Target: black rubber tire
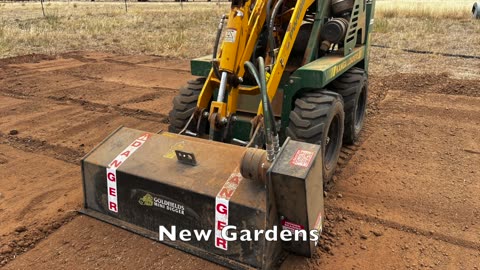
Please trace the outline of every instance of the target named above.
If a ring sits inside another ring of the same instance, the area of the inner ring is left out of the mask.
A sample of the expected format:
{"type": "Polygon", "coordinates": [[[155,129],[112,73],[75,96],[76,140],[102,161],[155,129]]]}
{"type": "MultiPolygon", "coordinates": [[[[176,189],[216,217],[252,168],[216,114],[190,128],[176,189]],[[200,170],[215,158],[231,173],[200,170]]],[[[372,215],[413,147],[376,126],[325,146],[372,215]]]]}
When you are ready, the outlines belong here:
{"type": "Polygon", "coordinates": [[[323,157],[323,184],[327,190],[331,185],[331,180],[335,172],[342,145],[342,141],[344,129],[344,114],[343,101],[341,96],[335,92],[324,90],[316,90],[304,94],[295,100],[295,106],[289,117],[290,121],[285,134],[295,140],[321,145],[323,157]]]}
{"type": "Polygon", "coordinates": [[[343,97],[345,114],[345,122],[344,124],[345,128],[343,140],[344,144],[354,144],[358,139],[362,130],[366,115],[367,102],[368,96],[368,87],[367,76],[364,70],[359,68],[351,68],[331,83],[329,87],[331,90],[337,92],[343,97]]]}
{"type": "Polygon", "coordinates": [[[480,19],[480,4],[476,2],[475,4],[474,2],[474,5],[472,9],[472,15],[474,19],[480,19]]]}
{"type": "MultiPolygon", "coordinates": [[[[197,79],[188,81],[188,82],[185,86],[181,87],[178,95],[174,97],[173,102],[173,107],[169,114],[169,126],[168,131],[173,133],[177,133],[181,131],[185,126],[195,110],[197,104],[198,98],[200,94],[206,79],[204,78],[197,78],[197,79]]],[[[189,126],[189,130],[195,130],[196,121],[192,121],[189,126]]]]}

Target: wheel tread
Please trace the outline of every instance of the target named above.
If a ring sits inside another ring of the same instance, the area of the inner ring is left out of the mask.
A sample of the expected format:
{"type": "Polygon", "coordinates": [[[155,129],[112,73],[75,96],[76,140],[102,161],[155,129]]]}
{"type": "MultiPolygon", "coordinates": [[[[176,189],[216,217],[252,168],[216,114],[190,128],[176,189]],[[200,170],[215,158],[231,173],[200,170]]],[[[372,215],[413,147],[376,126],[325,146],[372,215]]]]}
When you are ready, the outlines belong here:
{"type": "MultiPolygon", "coordinates": [[[[286,129],[285,134],[295,140],[322,145],[322,152],[326,140],[324,134],[334,114],[339,114],[342,122],[341,129],[343,133],[343,100],[341,94],[326,90],[315,90],[302,94],[295,102],[295,107],[290,113],[289,118],[290,122],[286,129]]],[[[328,171],[324,168],[323,182],[325,187],[328,187],[335,170],[335,164],[332,170],[332,167],[328,171]]],[[[342,138],[340,138],[339,144],[335,154],[337,159],[340,152],[342,138]]]]}
{"type": "Polygon", "coordinates": [[[358,99],[363,86],[367,84],[367,79],[365,71],[362,69],[354,67],[347,71],[335,80],[330,84],[331,89],[342,96],[344,100],[345,119],[345,123],[344,142],[348,144],[354,144],[358,138],[360,130],[355,130],[355,110],[358,99]]]}
{"type": "Polygon", "coordinates": [[[187,84],[181,87],[178,95],[173,98],[173,107],[169,114],[169,122],[170,124],[168,130],[171,132],[179,132],[185,126],[192,114],[195,110],[198,98],[205,82],[205,78],[198,78],[193,80],[189,80],[187,84]]]}

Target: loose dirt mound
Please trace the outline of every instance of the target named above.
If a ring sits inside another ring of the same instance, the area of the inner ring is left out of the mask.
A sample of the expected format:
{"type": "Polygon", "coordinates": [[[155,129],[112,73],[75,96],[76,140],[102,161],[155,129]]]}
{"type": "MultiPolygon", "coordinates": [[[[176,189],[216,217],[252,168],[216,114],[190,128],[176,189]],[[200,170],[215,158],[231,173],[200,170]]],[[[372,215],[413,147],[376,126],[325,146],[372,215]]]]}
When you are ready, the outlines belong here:
{"type": "Polygon", "coordinates": [[[411,92],[420,94],[423,93],[435,93],[453,95],[462,95],[476,97],[480,97],[480,80],[462,80],[450,78],[448,73],[434,74],[409,74],[397,73],[387,77],[381,77],[378,79],[374,76],[375,87],[383,88],[386,90],[397,90],[411,92]]]}
{"type": "Polygon", "coordinates": [[[3,67],[7,65],[19,63],[37,63],[41,61],[52,60],[53,60],[57,57],[41,54],[29,54],[31,55],[26,55],[1,59],[0,63],[0,67],[3,67]]]}
{"type": "MultiPolygon", "coordinates": [[[[46,270],[60,265],[70,268],[106,268],[114,265],[118,268],[160,268],[171,267],[188,269],[213,268],[212,264],[157,243],[74,213],[81,206],[82,197],[79,159],[120,125],[155,132],[167,128],[167,114],[171,107],[171,101],[179,86],[190,78],[188,62],[148,56],[122,56],[98,53],[69,53],[54,59],[35,56],[8,59],[0,63],[0,215],[0,265],[7,264],[5,269],[23,269],[33,267],[46,270]]],[[[477,138],[480,131],[479,81],[459,81],[446,75],[397,74],[393,76],[370,76],[369,120],[359,144],[343,148],[335,188],[327,196],[327,224],[319,253],[311,260],[289,256],[283,268],[360,269],[436,268],[474,269],[480,260],[479,216],[480,200],[476,194],[480,193],[479,172],[475,165],[480,163],[480,146],[477,138]]]]}

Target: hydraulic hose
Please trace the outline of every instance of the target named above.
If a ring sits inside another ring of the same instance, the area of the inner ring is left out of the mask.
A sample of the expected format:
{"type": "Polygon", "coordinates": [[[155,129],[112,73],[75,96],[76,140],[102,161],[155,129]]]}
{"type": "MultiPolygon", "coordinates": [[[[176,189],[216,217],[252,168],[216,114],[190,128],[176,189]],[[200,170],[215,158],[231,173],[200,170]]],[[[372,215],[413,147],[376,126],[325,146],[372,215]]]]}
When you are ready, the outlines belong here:
{"type": "MultiPolygon", "coordinates": [[[[272,1],[274,0],[268,0],[267,4],[266,19],[266,24],[268,32],[268,39],[269,47],[275,46],[275,42],[273,39],[273,28],[270,28],[269,22],[271,17],[271,9],[272,1]]],[[[271,51],[268,52],[268,54],[272,57],[272,61],[274,56],[275,55],[271,55],[271,51]]]]}
{"type": "MultiPolygon", "coordinates": [[[[261,82],[260,89],[262,97],[263,105],[264,116],[270,118],[271,128],[272,144],[270,145],[266,144],[267,156],[271,156],[273,161],[277,155],[280,151],[279,138],[276,127],[274,115],[270,100],[269,100],[267,88],[266,84],[265,67],[264,59],[260,56],[257,60],[259,64],[260,82],[261,82]]],[[[269,136],[269,134],[266,135],[269,136]]]]}
{"type": "Polygon", "coordinates": [[[267,1],[266,12],[266,24],[267,28],[269,26],[268,23],[270,19],[271,15],[271,11],[272,1],[274,0],[269,0],[267,1]]]}
{"type": "Polygon", "coordinates": [[[217,56],[218,48],[222,32],[225,21],[227,16],[226,15],[222,15],[222,17],[218,26],[217,31],[216,37],[213,50],[213,54],[212,56],[213,60],[215,60],[217,56]]]}
{"type": "Polygon", "coordinates": [[[267,155],[267,161],[273,161],[275,157],[279,150],[279,144],[278,135],[275,126],[273,111],[269,99],[266,85],[265,70],[264,59],[261,57],[258,58],[259,66],[259,72],[251,62],[247,61],[245,63],[246,67],[254,77],[256,81],[259,86],[261,94],[263,111],[264,119],[265,135],[267,155]]]}
{"type": "Polygon", "coordinates": [[[275,6],[271,15],[267,13],[267,15],[270,15],[270,17],[267,16],[267,20],[269,20],[268,27],[268,36],[270,51],[269,53],[272,60],[271,59],[272,66],[274,65],[275,61],[275,50],[276,46],[274,37],[273,36],[273,31],[275,19],[280,8],[283,2],[283,0],[279,0],[275,5],[275,6]]]}
{"type": "MultiPolygon", "coordinates": [[[[271,137],[267,134],[272,134],[271,123],[271,119],[268,115],[268,107],[263,106],[264,116],[264,122],[265,130],[267,135],[266,142],[268,144],[272,144],[272,142],[271,137]]],[[[258,72],[254,65],[249,61],[245,61],[245,65],[250,72],[252,74],[260,88],[262,88],[261,84],[262,85],[260,77],[258,72]]],[[[262,104],[264,103],[263,96],[262,94],[262,104]]]]}
{"type": "Polygon", "coordinates": [[[260,90],[262,97],[263,108],[264,114],[265,117],[269,117],[269,121],[272,123],[271,126],[272,133],[275,137],[277,135],[277,131],[275,126],[275,122],[274,118],[273,111],[268,95],[265,72],[265,65],[263,57],[258,57],[257,60],[259,64],[260,90]]]}
{"type": "Polygon", "coordinates": [[[216,37],[213,50],[212,61],[212,67],[217,78],[220,79],[220,74],[218,68],[218,67],[215,62],[217,56],[218,50],[219,45],[222,32],[227,16],[226,15],[222,15],[222,17],[218,26],[216,37]]]}

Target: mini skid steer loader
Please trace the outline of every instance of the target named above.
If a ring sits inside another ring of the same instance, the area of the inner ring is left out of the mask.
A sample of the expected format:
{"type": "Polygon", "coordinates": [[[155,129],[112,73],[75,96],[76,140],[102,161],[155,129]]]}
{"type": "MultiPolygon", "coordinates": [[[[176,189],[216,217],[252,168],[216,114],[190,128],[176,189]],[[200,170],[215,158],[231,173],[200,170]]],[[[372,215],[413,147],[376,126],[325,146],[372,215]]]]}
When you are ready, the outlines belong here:
{"type": "Polygon", "coordinates": [[[169,118],[169,132],[154,134],[120,127],[82,159],[84,198],[84,213],[88,215],[228,267],[239,269],[251,268],[274,269],[286,252],[312,257],[318,237],[278,238],[274,241],[264,232],[273,231],[275,235],[288,231],[304,236],[313,232],[321,233],[324,220],[323,190],[331,184],[342,144],[352,144],[358,139],[366,114],[369,35],[373,27],[374,0],[232,0],[230,13],[221,17],[212,55],[191,60],[191,72],[200,78],[188,82],[174,99],[169,118]],[[178,241],[179,234],[192,235],[195,230],[212,233],[202,239],[191,237],[191,241],[178,241]],[[256,233],[256,239],[233,240],[235,233],[248,231],[256,233]]]}

